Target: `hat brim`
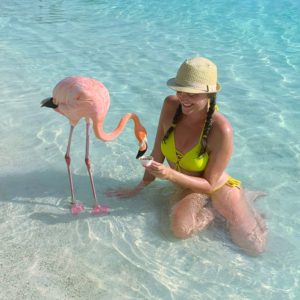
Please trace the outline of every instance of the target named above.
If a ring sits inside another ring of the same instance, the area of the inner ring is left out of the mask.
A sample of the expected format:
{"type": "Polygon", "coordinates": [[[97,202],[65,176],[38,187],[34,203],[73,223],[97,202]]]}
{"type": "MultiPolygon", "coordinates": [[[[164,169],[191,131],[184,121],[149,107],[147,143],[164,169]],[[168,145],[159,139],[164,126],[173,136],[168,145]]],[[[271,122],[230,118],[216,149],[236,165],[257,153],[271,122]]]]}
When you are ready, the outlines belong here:
{"type": "Polygon", "coordinates": [[[216,93],[220,91],[221,90],[221,86],[218,82],[217,84],[216,91],[212,92],[209,91],[209,92],[202,90],[198,88],[186,86],[181,86],[177,84],[175,78],[172,78],[167,81],[167,86],[172,89],[176,91],[190,93],[206,93],[204,94],[211,93],[216,93]]]}

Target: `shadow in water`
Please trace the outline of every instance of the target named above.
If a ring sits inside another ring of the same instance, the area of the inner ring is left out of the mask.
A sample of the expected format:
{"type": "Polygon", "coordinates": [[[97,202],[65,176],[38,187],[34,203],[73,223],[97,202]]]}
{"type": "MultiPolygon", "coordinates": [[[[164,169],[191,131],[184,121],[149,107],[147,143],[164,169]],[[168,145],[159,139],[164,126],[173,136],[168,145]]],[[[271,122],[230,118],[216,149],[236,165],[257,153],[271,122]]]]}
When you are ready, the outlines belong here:
{"type": "Polygon", "coordinates": [[[105,196],[105,192],[109,189],[116,189],[120,187],[133,187],[137,182],[131,181],[121,182],[112,178],[94,177],[99,202],[110,207],[112,211],[107,215],[102,215],[94,216],[90,214],[91,209],[93,205],[93,199],[92,192],[88,176],[82,175],[75,175],[73,176],[76,199],[84,204],[87,210],[76,216],[71,215],[69,210],[70,204],[70,192],[67,174],[64,172],[46,170],[48,171],[37,171],[30,173],[5,176],[0,178],[0,203],[10,202],[16,205],[37,206],[45,206],[49,207],[49,212],[34,212],[29,216],[33,219],[38,220],[48,224],[66,223],[82,219],[91,218],[105,218],[110,216],[119,217],[123,217],[129,214],[139,214],[158,209],[157,201],[161,198],[159,189],[147,189],[141,192],[137,197],[129,199],[123,199],[109,198],[105,196]],[[54,213],[53,208],[58,208],[60,211],[54,213]]]}
{"type": "MultiPolygon", "coordinates": [[[[90,214],[93,203],[92,193],[88,176],[82,175],[74,175],[74,183],[76,199],[85,205],[86,211],[78,215],[74,216],[69,212],[70,202],[70,192],[67,174],[65,172],[46,170],[48,171],[37,171],[25,174],[17,174],[0,177],[0,203],[10,202],[14,205],[22,205],[28,207],[28,211],[33,210],[28,214],[31,219],[50,225],[62,223],[69,223],[80,220],[92,218],[105,218],[114,217],[125,218],[129,215],[138,215],[148,213],[155,214],[157,219],[149,225],[165,239],[172,241],[181,241],[174,238],[170,231],[169,216],[170,208],[167,200],[171,195],[171,186],[164,181],[157,181],[152,185],[143,190],[136,198],[124,199],[109,198],[105,196],[105,192],[110,189],[116,189],[122,187],[132,187],[138,182],[130,181],[123,182],[110,178],[106,178],[95,176],[95,181],[98,197],[100,203],[111,207],[111,212],[107,215],[102,215],[94,216],[90,214]],[[40,208],[45,205],[45,210],[40,208]]],[[[220,234],[224,237],[224,222],[215,222],[209,229],[208,235],[210,240],[220,239],[220,234]]],[[[247,195],[251,202],[263,194],[255,192],[247,195]]]]}

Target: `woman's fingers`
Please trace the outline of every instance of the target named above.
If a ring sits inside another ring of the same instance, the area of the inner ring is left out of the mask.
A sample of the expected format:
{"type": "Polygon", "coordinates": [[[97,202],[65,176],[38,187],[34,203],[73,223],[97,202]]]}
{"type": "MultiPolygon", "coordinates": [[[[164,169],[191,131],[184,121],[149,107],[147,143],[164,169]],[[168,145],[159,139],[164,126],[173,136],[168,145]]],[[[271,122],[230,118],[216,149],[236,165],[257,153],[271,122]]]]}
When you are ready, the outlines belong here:
{"type": "Polygon", "coordinates": [[[160,170],[163,166],[163,165],[157,162],[153,161],[149,166],[145,166],[146,169],[151,172],[152,170],[152,172],[156,172],[160,170]]]}
{"type": "Polygon", "coordinates": [[[145,168],[154,176],[163,179],[167,179],[168,177],[168,173],[170,169],[170,168],[160,163],[153,161],[150,166],[145,166],[145,168]]]}

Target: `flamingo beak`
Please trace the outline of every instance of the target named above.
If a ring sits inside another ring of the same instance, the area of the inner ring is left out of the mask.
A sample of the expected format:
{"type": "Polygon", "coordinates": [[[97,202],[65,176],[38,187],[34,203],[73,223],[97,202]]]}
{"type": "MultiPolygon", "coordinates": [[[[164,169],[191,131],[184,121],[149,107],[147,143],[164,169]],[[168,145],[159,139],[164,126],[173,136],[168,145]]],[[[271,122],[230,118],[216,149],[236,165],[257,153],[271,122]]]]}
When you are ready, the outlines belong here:
{"type": "Polygon", "coordinates": [[[146,152],[148,148],[147,141],[146,139],[140,143],[139,151],[138,152],[136,156],[136,159],[141,158],[139,157],[143,156],[146,152]]]}
{"type": "Polygon", "coordinates": [[[56,105],[53,101],[53,97],[49,97],[41,101],[41,107],[45,107],[52,108],[54,109],[58,107],[58,105],[56,105]]]}

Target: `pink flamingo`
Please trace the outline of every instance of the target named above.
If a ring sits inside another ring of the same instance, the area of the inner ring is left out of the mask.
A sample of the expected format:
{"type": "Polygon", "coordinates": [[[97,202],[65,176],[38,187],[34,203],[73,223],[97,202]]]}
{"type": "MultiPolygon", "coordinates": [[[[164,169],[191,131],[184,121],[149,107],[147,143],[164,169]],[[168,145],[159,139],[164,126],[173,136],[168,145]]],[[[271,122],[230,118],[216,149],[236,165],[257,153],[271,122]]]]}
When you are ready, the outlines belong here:
{"type": "Polygon", "coordinates": [[[88,171],[92,189],[94,201],[94,206],[92,210],[92,214],[108,213],[109,208],[98,203],[91,167],[91,162],[89,158],[89,131],[90,123],[92,120],[95,136],[105,142],[113,140],[119,136],[124,128],[128,120],[131,119],[134,121],[134,127],[135,135],[139,143],[139,151],[136,157],[137,159],[147,151],[147,145],[146,130],[141,124],[137,115],[133,113],[128,113],[122,117],[117,127],[110,133],[104,132],[103,128],[104,120],[110,104],[109,92],[103,84],[95,79],[84,77],[75,76],[65,78],[56,85],[53,91],[53,97],[47,98],[41,102],[41,106],[52,108],[68,118],[71,126],[69,136],[67,150],[65,156],[65,160],[67,165],[71,194],[71,214],[78,214],[84,210],[83,204],[75,200],[73,181],[70,165],[71,165],[70,149],[72,136],[74,128],[81,118],[85,118],[86,124],[86,140],[85,163],[88,171]]]}

